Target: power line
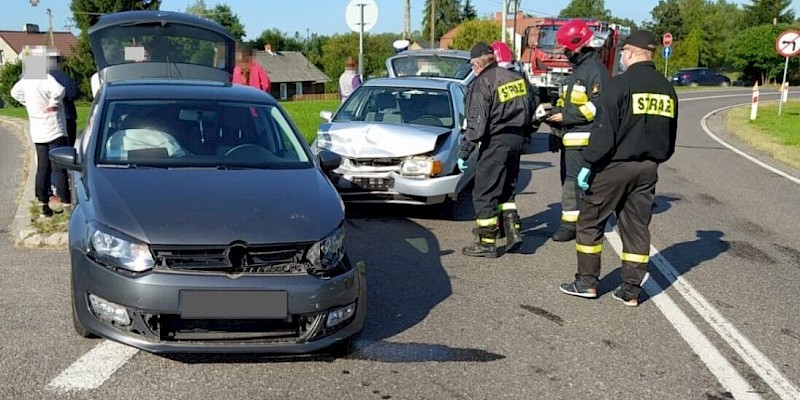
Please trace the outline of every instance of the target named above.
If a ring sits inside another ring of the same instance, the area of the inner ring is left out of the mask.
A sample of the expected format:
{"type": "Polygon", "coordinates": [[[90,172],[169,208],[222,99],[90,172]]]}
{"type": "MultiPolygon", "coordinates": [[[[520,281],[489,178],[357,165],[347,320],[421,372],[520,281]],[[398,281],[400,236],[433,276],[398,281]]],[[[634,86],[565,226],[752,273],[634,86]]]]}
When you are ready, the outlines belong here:
{"type": "MultiPolygon", "coordinates": [[[[556,17],[559,15],[555,14],[546,12],[532,9],[524,7],[519,7],[518,10],[520,10],[528,12],[535,15],[550,16],[556,17]]],[[[481,0],[488,3],[490,3],[495,4],[501,6],[503,5],[502,1],[496,0],[481,0]]]]}

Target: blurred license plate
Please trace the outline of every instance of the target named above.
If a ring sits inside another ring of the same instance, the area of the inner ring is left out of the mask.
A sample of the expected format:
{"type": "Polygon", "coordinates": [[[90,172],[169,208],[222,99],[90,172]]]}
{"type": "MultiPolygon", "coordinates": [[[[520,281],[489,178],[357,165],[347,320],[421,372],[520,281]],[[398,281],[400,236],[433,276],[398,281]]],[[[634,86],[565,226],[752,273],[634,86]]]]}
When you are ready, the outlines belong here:
{"type": "Polygon", "coordinates": [[[282,291],[180,291],[180,307],[181,317],[185,319],[284,319],[287,315],[288,302],[286,292],[282,291]]]}
{"type": "Polygon", "coordinates": [[[362,177],[361,177],[354,177],[352,180],[353,185],[358,188],[364,189],[375,190],[388,190],[393,188],[393,179],[389,178],[362,177]]]}

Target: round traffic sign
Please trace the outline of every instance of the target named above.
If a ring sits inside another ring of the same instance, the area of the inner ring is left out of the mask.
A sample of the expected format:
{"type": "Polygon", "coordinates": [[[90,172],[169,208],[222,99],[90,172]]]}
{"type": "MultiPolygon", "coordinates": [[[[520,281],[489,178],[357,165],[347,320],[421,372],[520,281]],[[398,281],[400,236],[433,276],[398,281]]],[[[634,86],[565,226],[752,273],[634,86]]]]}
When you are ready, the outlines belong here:
{"type": "Polygon", "coordinates": [[[346,21],[350,29],[355,32],[360,32],[362,28],[362,8],[363,10],[363,31],[366,32],[373,28],[378,18],[378,9],[374,0],[351,0],[346,7],[346,21]]]}
{"type": "Polygon", "coordinates": [[[786,30],[779,35],[775,44],[776,51],[782,56],[787,57],[791,57],[800,54],[800,32],[795,30],[786,30]]]}
{"type": "Polygon", "coordinates": [[[662,40],[662,44],[665,46],[671,46],[673,38],[671,34],[671,33],[668,32],[664,34],[662,40]]]}

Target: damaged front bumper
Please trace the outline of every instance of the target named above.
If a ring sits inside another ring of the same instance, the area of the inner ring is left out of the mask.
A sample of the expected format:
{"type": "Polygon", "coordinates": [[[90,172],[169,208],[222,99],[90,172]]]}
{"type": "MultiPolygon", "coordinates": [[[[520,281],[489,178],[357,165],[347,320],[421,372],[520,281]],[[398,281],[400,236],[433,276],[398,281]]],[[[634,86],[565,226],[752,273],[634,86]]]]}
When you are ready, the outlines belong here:
{"type": "Polygon", "coordinates": [[[410,177],[404,176],[395,171],[389,171],[367,172],[363,170],[355,171],[339,168],[329,175],[331,180],[338,189],[343,200],[353,202],[369,202],[392,203],[423,205],[433,205],[442,203],[455,196],[456,188],[461,176],[460,174],[431,177],[410,177]]]}

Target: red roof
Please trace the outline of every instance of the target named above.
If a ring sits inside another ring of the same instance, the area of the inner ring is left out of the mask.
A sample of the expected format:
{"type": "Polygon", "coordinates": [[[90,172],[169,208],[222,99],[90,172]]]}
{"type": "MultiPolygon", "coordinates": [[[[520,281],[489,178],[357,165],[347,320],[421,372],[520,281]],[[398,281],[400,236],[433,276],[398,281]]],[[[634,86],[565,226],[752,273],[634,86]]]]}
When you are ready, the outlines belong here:
{"type": "MultiPolygon", "coordinates": [[[[0,31],[0,39],[4,40],[17,54],[20,54],[26,45],[32,48],[39,46],[50,46],[50,41],[47,32],[30,33],[22,31],[0,31]]],[[[77,38],[70,32],[53,32],[55,47],[61,55],[71,55],[73,47],[77,45],[77,38]]]]}

